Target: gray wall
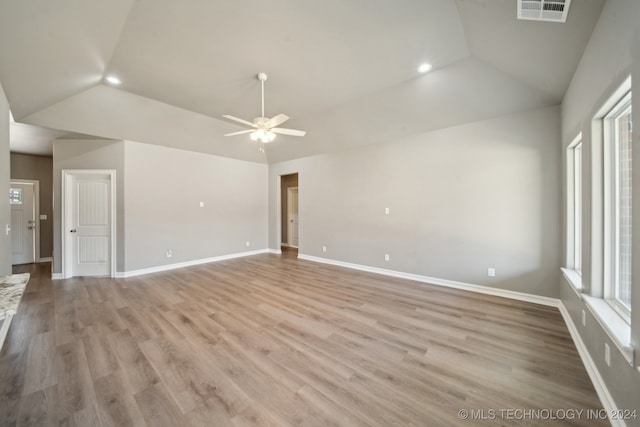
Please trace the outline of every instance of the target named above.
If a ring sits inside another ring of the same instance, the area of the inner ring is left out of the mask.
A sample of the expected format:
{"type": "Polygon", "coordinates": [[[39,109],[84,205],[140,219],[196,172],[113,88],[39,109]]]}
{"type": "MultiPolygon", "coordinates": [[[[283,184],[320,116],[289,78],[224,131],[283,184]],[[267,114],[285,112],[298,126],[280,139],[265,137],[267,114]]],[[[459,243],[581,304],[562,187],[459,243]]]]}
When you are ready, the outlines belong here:
{"type": "Polygon", "coordinates": [[[288,189],[292,187],[298,187],[298,174],[290,174],[282,176],[281,183],[281,213],[282,211],[281,220],[281,240],[284,244],[288,242],[288,229],[287,218],[286,214],[288,207],[288,189]]]}
{"type": "MultiPolygon", "coordinates": [[[[596,254],[592,261],[591,252],[601,238],[601,232],[592,233],[591,222],[602,215],[601,209],[592,210],[592,193],[597,190],[592,186],[592,118],[627,76],[631,75],[634,86],[633,111],[633,123],[640,123],[639,94],[637,83],[640,79],[640,2],[631,0],[609,0],[605,4],[598,22],[562,103],[562,152],[565,157],[566,148],[578,133],[582,131],[583,143],[583,240],[583,286],[589,289],[594,278],[602,274],[598,260],[601,254],[596,254]]],[[[640,393],[640,373],[623,359],[598,323],[590,317],[589,328],[577,327],[609,390],[620,408],[638,408],[638,397],[640,393]],[[603,361],[604,342],[609,342],[612,354],[612,367],[607,367],[603,361]]],[[[634,279],[632,285],[631,341],[636,353],[636,366],[640,361],[640,280],[634,279]]],[[[640,168],[633,167],[633,246],[640,249],[640,168]]],[[[569,310],[575,324],[580,325],[581,310],[589,312],[584,303],[575,295],[566,282],[562,281],[562,299],[569,310]]],[[[634,250],[633,261],[633,276],[637,277],[640,267],[640,250],[634,250]]],[[[639,146],[640,132],[634,132],[634,149],[639,146]]],[[[628,420],[627,425],[640,426],[640,420],[628,420]]],[[[566,195],[566,182],[563,187],[566,195]]]]}
{"type": "Polygon", "coordinates": [[[394,142],[274,164],[270,167],[270,248],[278,249],[280,221],[277,211],[277,189],[280,175],[299,171],[300,253],[347,262],[552,297],[559,297],[561,230],[559,141],[560,129],[560,107],[549,107],[418,135],[394,142]],[[487,267],[496,268],[496,278],[487,277],[487,267]],[[390,254],[390,262],[384,262],[384,253],[390,254]],[[390,208],[390,215],[384,215],[385,206],[390,208]],[[320,249],[327,245],[326,254],[320,249]]]}
{"type": "MultiPolygon", "coordinates": [[[[61,190],[61,173],[63,169],[115,169],[117,173],[117,238],[116,251],[118,272],[125,272],[267,248],[267,165],[218,157],[211,155],[128,141],[88,140],[55,140],[54,145],[54,198],[58,201],[61,190]],[[173,254],[170,259],[165,256],[170,248],[173,254]],[[202,200],[204,207],[198,206],[202,200]]],[[[56,219],[54,230],[54,272],[61,272],[60,254],[61,248],[60,232],[61,222],[56,219]]],[[[55,218],[61,218],[60,206],[57,202],[54,207],[55,218]]]]}
{"type": "Polygon", "coordinates": [[[116,230],[117,234],[116,251],[116,271],[123,271],[124,265],[124,177],[124,141],[100,140],[93,140],[55,140],[53,147],[53,180],[54,202],[54,273],[61,273],[61,223],[62,219],[60,202],[61,198],[62,169],[116,169],[116,230]]]}
{"type": "Polygon", "coordinates": [[[125,270],[128,271],[267,248],[267,196],[268,170],[266,165],[171,148],[126,141],[125,146],[125,203],[126,207],[125,230],[125,270]],[[173,254],[172,258],[167,258],[166,253],[170,248],[173,254]],[[204,202],[204,207],[200,208],[200,202],[204,202]]]}
{"type": "Polygon", "coordinates": [[[11,263],[12,248],[11,243],[11,235],[5,234],[5,227],[11,223],[11,210],[8,197],[10,185],[10,149],[9,126],[9,105],[1,85],[0,86],[0,194],[4,194],[6,197],[0,197],[0,276],[11,274],[12,270],[11,263]]]}
{"type": "Polygon", "coordinates": [[[38,230],[40,237],[40,258],[52,257],[53,251],[53,225],[54,221],[53,212],[53,159],[49,157],[30,155],[25,154],[11,153],[11,179],[22,179],[35,180],[39,181],[39,207],[41,215],[47,215],[47,219],[38,221],[39,226],[38,230]]]}

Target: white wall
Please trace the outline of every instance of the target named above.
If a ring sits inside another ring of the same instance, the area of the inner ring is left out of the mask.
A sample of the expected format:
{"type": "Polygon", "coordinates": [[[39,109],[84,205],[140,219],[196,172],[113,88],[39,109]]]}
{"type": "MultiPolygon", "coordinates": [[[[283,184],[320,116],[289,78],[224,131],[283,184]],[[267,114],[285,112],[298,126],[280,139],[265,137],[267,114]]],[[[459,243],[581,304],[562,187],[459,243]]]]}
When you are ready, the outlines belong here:
{"type": "Polygon", "coordinates": [[[117,214],[116,271],[121,273],[267,248],[267,165],[129,141],[93,140],[56,140],[54,146],[54,272],[61,273],[61,210],[59,202],[61,191],[61,173],[63,169],[116,169],[117,187],[117,214]],[[165,256],[170,248],[173,254],[170,259],[165,256]],[[199,207],[201,200],[205,205],[204,209],[199,207]]]}
{"type": "Polygon", "coordinates": [[[224,158],[217,156],[134,142],[126,141],[124,153],[125,159],[125,203],[126,207],[125,228],[125,271],[132,271],[164,265],[256,250],[267,249],[267,165],[224,158]],[[165,252],[170,249],[174,255],[168,259],[165,252]],[[200,208],[200,202],[204,202],[204,207],[200,208]]]}
{"type": "MultiPolygon", "coordinates": [[[[593,171],[592,140],[598,136],[592,126],[594,116],[605,102],[628,76],[632,75],[633,87],[633,123],[640,123],[639,91],[637,87],[640,80],[640,2],[636,0],[608,0],[605,4],[600,17],[563,101],[562,108],[562,152],[566,153],[566,148],[577,135],[582,131],[583,145],[583,228],[582,232],[583,250],[583,286],[587,289],[602,276],[600,254],[596,253],[592,258],[592,251],[600,245],[602,230],[592,230],[592,221],[598,221],[602,216],[602,206],[592,206],[593,198],[601,198],[601,188],[593,178],[599,176],[599,171],[593,171]]],[[[562,299],[576,325],[580,325],[582,309],[587,313],[587,328],[580,326],[578,330],[599,371],[618,407],[622,409],[635,409],[639,408],[640,384],[640,373],[624,359],[601,326],[590,313],[584,302],[569,288],[569,284],[562,281],[562,299]],[[612,362],[609,368],[604,362],[604,342],[610,345],[612,362]]],[[[640,270],[640,250],[634,250],[633,259],[631,341],[636,353],[636,367],[640,364],[640,283],[637,277],[640,270]]],[[[640,248],[640,171],[636,151],[633,172],[633,248],[640,248]]],[[[634,151],[639,145],[640,133],[634,130],[634,151]]],[[[628,426],[640,426],[640,419],[626,421],[628,426]]]]}
{"type": "Polygon", "coordinates": [[[11,209],[8,197],[10,186],[10,158],[9,119],[9,105],[2,87],[0,84],[0,194],[6,195],[0,199],[0,276],[11,274],[12,253],[11,234],[5,233],[5,227],[11,223],[11,209]]]}
{"type": "Polygon", "coordinates": [[[560,169],[559,156],[560,112],[558,107],[550,107],[426,133],[394,142],[274,164],[270,168],[270,248],[279,249],[277,188],[280,175],[299,172],[300,253],[319,257],[433,277],[553,297],[558,297],[560,249],[560,169]],[[496,268],[496,278],[487,276],[487,267],[496,268]],[[390,254],[390,262],[384,262],[384,253],[390,254]],[[384,207],[390,207],[390,215],[384,215],[384,207]]]}
{"type": "Polygon", "coordinates": [[[61,202],[62,169],[116,169],[116,229],[117,235],[116,240],[116,270],[121,272],[124,267],[124,220],[124,141],[90,139],[88,140],[55,140],[53,147],[53,156],[54,242],[54,262],[53,269],[54,273],[61,273],[62,266],[61,262],[62,240],[61,220],[62,216],[61,202]]]}

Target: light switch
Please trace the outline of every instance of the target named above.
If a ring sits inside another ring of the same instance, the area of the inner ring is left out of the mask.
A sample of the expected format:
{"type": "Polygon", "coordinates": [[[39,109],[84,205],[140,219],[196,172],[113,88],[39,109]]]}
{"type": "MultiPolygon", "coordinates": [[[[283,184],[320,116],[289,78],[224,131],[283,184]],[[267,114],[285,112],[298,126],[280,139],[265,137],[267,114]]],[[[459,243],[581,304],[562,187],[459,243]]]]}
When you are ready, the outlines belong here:
{"type": "Polygon", "coordinates": [[[39,220],[47,220],[47,215],[45,214],[41,214],[39,218],[41,219],[39,220]]]}
{"type": "Polygon", "coordinates": [[[199,205],[202,209],[205,205],[203,201],[202,200],[199,204],[199,205]]]}

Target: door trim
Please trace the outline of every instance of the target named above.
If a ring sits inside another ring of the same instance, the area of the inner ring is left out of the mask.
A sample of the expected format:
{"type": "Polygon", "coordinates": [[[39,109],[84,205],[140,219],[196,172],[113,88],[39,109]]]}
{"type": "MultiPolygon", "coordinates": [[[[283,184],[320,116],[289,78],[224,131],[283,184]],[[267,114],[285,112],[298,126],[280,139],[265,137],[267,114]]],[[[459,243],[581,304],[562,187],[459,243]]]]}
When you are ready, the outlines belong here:
{"type": "Polygon", "coordinates": [[[71,277],[71,268],[67,265],[72,261],[66,251],[72,246],[70,233],[67,232],[67,224],[71,222],[71,206],[67,206],[71,201],[69,186],[73,177],[87,175],[102,175],[109,176],[110,186],[110,218],[111,222],[110,233],[111,250],[110,259],[110,277],[115,277],[116,271],[116,170],[86,170],[66,169],[62,171],[61,208],[61,241],[62,245],[61,256],[61,274],[64,279],[71,277]]]}
{"type": "MultiPolygon", "coordinates": [[[[294,246],[291,241],[291,230],[290,219],[292,215],[292,206],[293,208],[291,193],[292,195],[293,190],[299,191],[297,186],[295,187],[288,187],[287,190],[287,247],[298,248],[299,244],[294,246]]],[[[298,216],[299,219],[299,213],[298,216]]],[[[299,235],[298,238],[299,241],[299,235]]]]}
{"type": "Polygon", "coordinates": [[[14,183],[19,184],[33,185],[34,189],[34,217],[35,223],[37,227],[36,233],[34,233],[34,263],[41,262],[40,257],[40,224],[39,189],[39,180],[17,179],[10,179],[10,185],[14,183]]]}

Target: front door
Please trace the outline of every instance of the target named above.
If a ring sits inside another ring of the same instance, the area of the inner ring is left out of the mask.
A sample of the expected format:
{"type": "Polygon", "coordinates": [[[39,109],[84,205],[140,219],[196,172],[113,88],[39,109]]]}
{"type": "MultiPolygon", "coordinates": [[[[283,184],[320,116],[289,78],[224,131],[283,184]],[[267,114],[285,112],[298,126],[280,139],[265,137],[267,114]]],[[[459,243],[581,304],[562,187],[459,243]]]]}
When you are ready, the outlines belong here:
{"type": "Polygon", "coordinates": [[[65,277],[82,276],[111,276],[112,217],[111,176],[107,174],[90,174],[80,173],[66,176],[66,181],[68,198],[66,204],[66,231],[70,249],[65,253],[66,264],[70,271],[65,273],[65,277]]]}
{"type": "Polygon", "coordinates": [[[19,183],[11,182],[10,187],[11,221],[12,249],[12,264],[25,264],[35,262],[35,237],[36,229],[35,206],[35,193],[33,184],[19,183]]]}

